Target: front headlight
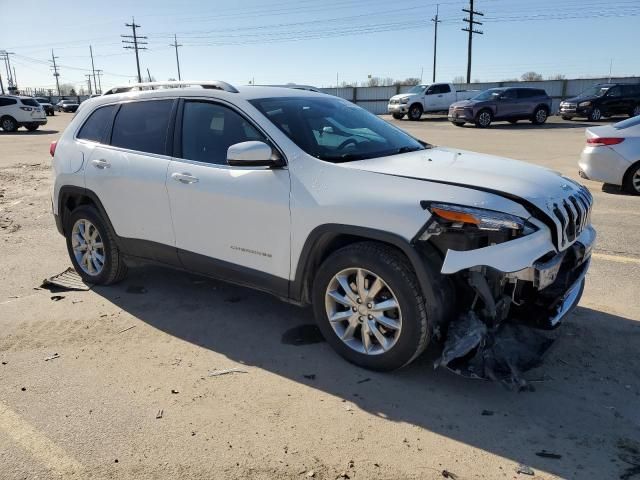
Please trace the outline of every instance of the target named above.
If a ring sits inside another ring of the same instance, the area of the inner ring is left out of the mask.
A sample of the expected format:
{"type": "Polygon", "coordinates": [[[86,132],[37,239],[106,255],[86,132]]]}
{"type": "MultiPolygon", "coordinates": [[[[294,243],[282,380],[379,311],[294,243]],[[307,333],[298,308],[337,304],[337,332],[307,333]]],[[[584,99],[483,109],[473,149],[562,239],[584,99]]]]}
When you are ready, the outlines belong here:
{"type": "Polygon", "coordinates": [[[591,105],[591,101],[584,101],[586,102],[582,102],[577,106],[582,107],[586,107],[591,105]]]}
{"type": "Polygon", "coordinates": [[[407,104],[409,100],[409,98],[407,97],[403,98],[401,98],[400,101],[401,104],[407,104]]]}
{"type": "Polygon", "coordinates": [[[487,231],[513,231],[526,234],[531,233],[535,227],[529,224],[522,218],[512,215],[500,212],[455,205],[439,203],[434,203],[429,206],[430,211],[438,222],[451,228],[462,228],[466,226],[475,226],[477,229],[487,231]]]}

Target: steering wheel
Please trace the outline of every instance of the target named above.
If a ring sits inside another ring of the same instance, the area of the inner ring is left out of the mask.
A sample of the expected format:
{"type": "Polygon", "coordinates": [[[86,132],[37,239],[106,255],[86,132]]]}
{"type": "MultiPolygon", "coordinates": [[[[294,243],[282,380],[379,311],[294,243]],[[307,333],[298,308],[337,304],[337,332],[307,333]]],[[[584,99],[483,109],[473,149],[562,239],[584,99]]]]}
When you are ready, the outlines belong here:
{"type": "Polygon", "coordinates": [[[356,145],[359,143],[353,138],[349,138],[345,140],[337,147],[337,150],[342,150],[351,144],[356,145]]]}

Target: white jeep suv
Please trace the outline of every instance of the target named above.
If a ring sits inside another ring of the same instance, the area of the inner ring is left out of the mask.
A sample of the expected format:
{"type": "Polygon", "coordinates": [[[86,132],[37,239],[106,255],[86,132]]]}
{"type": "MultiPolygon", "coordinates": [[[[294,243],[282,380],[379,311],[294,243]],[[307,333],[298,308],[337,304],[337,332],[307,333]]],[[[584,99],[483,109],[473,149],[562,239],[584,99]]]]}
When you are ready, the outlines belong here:
{"type": "Polygon", "coordinates": [[[418,356],[434,337],[445,340],[440,366],[466,360],[471,374],[493,378],[498,371],[514,377],[527,366],[497,352],[513,336],[523,339],[518,326],[552,329],[579,302],[595,236],[590,220],[592,197],[584,187],[547,169],[515,161],[429,145],[341,98],[303,90],[253,86],[236,88],[224,82],[176,82],[172,84],[142,84],[117,88],[100,97],[86,101],[52,150],[54,173],[53,210],[59,232],[65,236],[71,261],[84,280],[93,284],[111,284],[125,277],[127,258],[138,257],[262,290],[299,305],[312,305],[319,328],[330,344],[349,361],[371,369],[388,370],[406,365],[418,356]]]}
{"type": "Polygon", "coordinates": [[[43,108],[34,98],[25,96],[0,95],[0,127],[6,132],[15,132],[19,128],[24,126],[28,131],[36,131],[40,125],[44,125],[48,122],[43,108]]]}

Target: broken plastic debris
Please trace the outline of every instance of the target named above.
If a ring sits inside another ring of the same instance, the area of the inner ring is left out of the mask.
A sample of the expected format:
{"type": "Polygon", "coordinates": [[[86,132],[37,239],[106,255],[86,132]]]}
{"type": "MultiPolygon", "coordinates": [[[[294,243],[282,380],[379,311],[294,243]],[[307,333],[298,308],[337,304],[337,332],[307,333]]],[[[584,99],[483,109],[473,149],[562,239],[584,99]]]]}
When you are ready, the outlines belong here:
{"type": "Polygon", "coordinates": [[[522,464],[520,464],[516,470],[516,473],[521,474],[529,475],[533,476],[534,472],[532,468],[526,465],[522,464]]]}
{"type": "Polygon", "coordinates": [[[441,472],[443,477],[446,478],[454,480],[458,480],[459,477],[455,474],[447,470],[442,470],[442,472],[441,472]]]}
{"type": "Polygon", "coordinates": [[[163,417],[163,409],[159,409],[157,413],[155,418],[158,419],[164,418],[163,417]]]}
{"type": "Polygon", "coordinates": [[[49,298],[53,301],[59,301],[65,298],[64,296],[60,295],[54,295],[49,298]]]}
{"type": "Polygon", "coordinates": [[[53,293],[75,290],[78,291],[86,291],[90,289],[92,285],[85,283],[75,270],[71,267],[63,272],[43,280],[41,287],[47,289],[53,293]]]}
{"type": "Polygon", "coordinates": [[[45,358],[44,360],[46,361],[50,361],[61,357],[60,356],[58,353],[54,353],[54,354],[50,356],[45,358]]]}
{"type": "Polygon", "coordinates": [[[478,317],[474,312],[467,312],[449,326],[449,329],[442,355],[434,364],[434,368],[447,365],[453,360],[457,358],[463,357],[480,344],[487,332],[487,327],[478,317]]]}
{"type": "Polygon", "coordinates": [[[240,369],[241,368],[230,368],[228,369],[216,370],[209,372],[208,376],[212,377],[217,376],[219,376],[234,373],[248,373],[248,371],[240,369]]]}

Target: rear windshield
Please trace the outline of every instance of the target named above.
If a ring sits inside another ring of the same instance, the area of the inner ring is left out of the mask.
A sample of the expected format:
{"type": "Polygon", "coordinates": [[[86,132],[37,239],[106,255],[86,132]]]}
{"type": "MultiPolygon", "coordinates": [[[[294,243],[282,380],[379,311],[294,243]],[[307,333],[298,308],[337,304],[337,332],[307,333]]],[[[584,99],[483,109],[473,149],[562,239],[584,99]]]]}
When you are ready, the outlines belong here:
{"type": "Polygon", "coordinates": [[[36,100],[32,99],[21,99],[21,103],[25,105],[34,107],[38,107],[40,106],[38,102],[36,100]]]}
{"type": "Polygon", "coordinates": [[[619,130],[620,130],[635,126],[640,125],[640,115],[639,115],[614,124],[613,127],[619,130]]]}

